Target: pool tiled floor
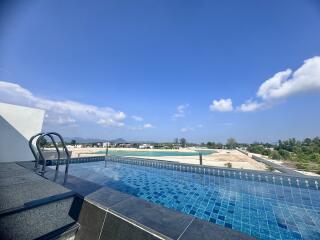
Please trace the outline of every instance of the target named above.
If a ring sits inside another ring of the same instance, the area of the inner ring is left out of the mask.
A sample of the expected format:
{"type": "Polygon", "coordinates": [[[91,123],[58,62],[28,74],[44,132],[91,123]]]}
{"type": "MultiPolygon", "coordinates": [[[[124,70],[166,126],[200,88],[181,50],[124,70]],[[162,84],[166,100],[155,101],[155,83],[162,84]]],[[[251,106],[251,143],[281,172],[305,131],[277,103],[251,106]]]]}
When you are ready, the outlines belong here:
{"type": "Polygon", "coordinates": [[[115,189],[187,214],[193,215],[200,219],[249,234],[260,239],[320,239],[320,191],[311,189],[285,186],[268,182],[255,181],[208,175],[142,166],[113,162],[108,162],[106,166],[104,162],[74,164],[69,170],[69,174],[103,185],[108,186],[115,189]]]}

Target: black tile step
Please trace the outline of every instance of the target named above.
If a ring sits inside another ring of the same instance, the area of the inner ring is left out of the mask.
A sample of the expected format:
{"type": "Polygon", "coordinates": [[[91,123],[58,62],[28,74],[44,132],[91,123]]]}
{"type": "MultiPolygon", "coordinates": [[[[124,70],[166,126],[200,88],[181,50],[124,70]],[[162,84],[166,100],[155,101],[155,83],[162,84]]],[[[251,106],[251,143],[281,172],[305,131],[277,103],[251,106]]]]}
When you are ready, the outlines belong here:
{"type": "Polygon", "coordinates": [[[40,237],[35,239],[36,240],[59,240],[68,239],[75,235],[79,228],[80,228],[80,224],[78,223],[72,223],[67,225],[53,231],[40,237]]]}
{"type": "Polygon", "coordinates": [[[78,221],[79,210],[81,209],[83,199],[76,197],[66,197],[59,200],[49,202],[49,203],[37,205],[37,207],[25,209],[22,211],[17,211],[13,213],[1,216],[0,219],[0,239],[17,239],[21,240],[44,239],[60,239],[56,237],[61,235],[78,221]]]}
{"type": "Polygon", "coordinates": [[[47,204],[69,198],[73,198],[73,197],[77,196],[75,192],[71,191],[63,193],[59,194],[58,194],[44,198],[31,201],[27,202],[20,206],[7,209],[0,211],[0,218],[11,214],[15,214],[19,212],[34,208],[47,204]]]}

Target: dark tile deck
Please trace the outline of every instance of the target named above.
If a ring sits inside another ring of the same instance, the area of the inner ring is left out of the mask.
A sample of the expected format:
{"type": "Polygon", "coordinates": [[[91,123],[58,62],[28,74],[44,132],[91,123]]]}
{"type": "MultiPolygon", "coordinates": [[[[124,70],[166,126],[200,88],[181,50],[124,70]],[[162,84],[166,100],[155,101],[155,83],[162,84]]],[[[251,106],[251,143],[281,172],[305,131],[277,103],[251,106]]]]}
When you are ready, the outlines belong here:
{"type": "MultiPolygon", "coordinates": [[[[66,180],[65,177],[64,172],[58,172],[57,176],[54,169],[50,169],[52,168],[47,167],[44,176],[42,177],[38,176],[38,177],[43,178],[43,177],[58,184],[63,186],[75,192],[81,196],[83,197],[88,195],[96,191],[101,188],[101,186],[92,182],[76,177],[69,175],[66,180]]],[[[20,162],[16,164],[18,164],[23,167],[33,171],[34,166],[34,162],[20,162]]],[[[33,172],[31,174],[35,175],[33,172]]]]}
{"type": "Polygon", "coordinates": [[[102,240],[114,239],[121,240],[137,240],[141,239],[146,240],[154,240],[159,239],[158,237],[154,235],[150,232],[145,231],[142,229],[132,224],[127,224],[129,223],[125,220],[111,213],[107,213],[104,226],[103,226],[100,238],[102,240]]]}
{"type": "Polygon", "coordinates": [[[135,221],[168,237],[173,239],[177,239],[184,230],[193,219],[193,216],[186,215],[164,207],[133,197],[113,206],[112,206],[110,211],[114,211],[135,221]]]}
{"type": "Polygon", "coordinates": [[[94,202],[103,208],[107,209],[116,204],[118,204],[121,202],[130,198],[132,198],[132,196],[112,189],[107,187],[104,187],[86,197],[87,200],[94,202]]]}
{"type": "Polygon", "coordinates": [[[77,239],[80,240],[95,239],[99,239],[99,238],[103,224],[106,214],[106,212],[100,208],[99,208],[88,202],[84,202],[79,218],[79,221],[81,228],[77,235],[77,239]]]}
{"type": "Polygon", "coordinates": [[[13,163],[9,164],[1,164],[0,183],[0,211],[7,210],[13,208],[18,207],[28,202],[62,193],[68,192],[69,190],[59,185],[55,184],[48,180],[43,178],[24,168],[13,163]]]}

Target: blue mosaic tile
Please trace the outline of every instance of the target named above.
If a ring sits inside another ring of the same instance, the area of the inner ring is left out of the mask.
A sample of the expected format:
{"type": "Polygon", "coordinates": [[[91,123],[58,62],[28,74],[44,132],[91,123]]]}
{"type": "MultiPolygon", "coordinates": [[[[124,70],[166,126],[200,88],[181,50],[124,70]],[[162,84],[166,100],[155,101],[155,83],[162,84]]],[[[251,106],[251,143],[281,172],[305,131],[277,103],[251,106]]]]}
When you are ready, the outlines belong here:
{"type": "MultiPolygon", "coordinates": [[[[287,186],[273,180],[272,176],[265,177],[257,175],[233,172],[222,172],[191,167],[175,165],[159,166],[157,162],[145,163],[139,160],[132,164],[108,161],[105,168],[105,162],[93,162],[73,164],[69,169],[69,174],[121,191],[160,205],[188,214],[193,215],[200,219],[249,234],[259,239],[267,240],[274,239],[288,240],[293,239],[320,239],[320,193],[316,188],[300,188],[302,180],[295,185],[296,179],[287,181],[287,186]],[[206,170],[208,174],[203,174],[206,170]]],[[[59,170],[63,171],[62,165],[59,170]]]]}

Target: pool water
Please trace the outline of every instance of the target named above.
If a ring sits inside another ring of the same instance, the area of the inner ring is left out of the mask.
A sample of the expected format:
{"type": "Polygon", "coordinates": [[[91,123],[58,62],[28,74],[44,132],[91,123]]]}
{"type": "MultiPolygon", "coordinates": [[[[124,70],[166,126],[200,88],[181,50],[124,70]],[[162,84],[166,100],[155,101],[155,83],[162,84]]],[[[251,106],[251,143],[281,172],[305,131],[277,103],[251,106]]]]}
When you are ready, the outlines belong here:
{"type": "Polygon", "coordinates": [[[105,162],[99,162],[72,164],[69,169],[69,174],[133,195],[146,200],[199,218],[229,228],[246,233],[260,239],[320,239],[320,192],[316,190],[274,184],[265,182],[239,179],[172,170],[108,161],[105,168],[105,162]]]}
{"type": "MultiPolygon", "coordinates": [[[[145,151],[137,151],[119,150],[115,150],[109,149],[108,152],[109,155],[120,156],[145,157],[157,157],[176,156],[197,156],[200,154],[197,152],[191,152],[171,151],[151,151],[153,150],[145,151]]],[[[212,150],[201,150],[202,155],[208,155],[216,152],[212,150]]],[[[105,154],[105,151],[98,151],[97,154],[105,154]]]]}

